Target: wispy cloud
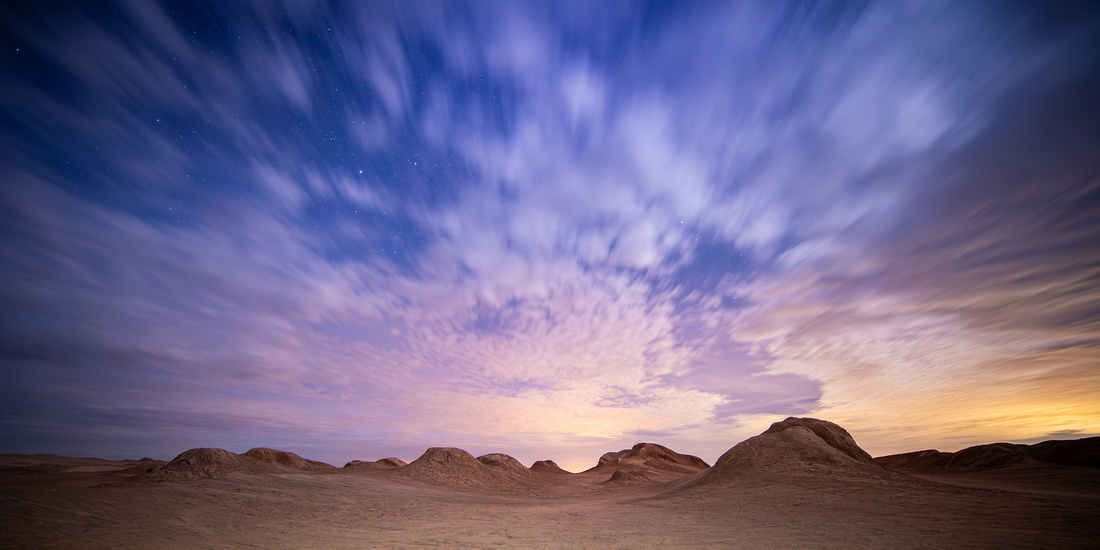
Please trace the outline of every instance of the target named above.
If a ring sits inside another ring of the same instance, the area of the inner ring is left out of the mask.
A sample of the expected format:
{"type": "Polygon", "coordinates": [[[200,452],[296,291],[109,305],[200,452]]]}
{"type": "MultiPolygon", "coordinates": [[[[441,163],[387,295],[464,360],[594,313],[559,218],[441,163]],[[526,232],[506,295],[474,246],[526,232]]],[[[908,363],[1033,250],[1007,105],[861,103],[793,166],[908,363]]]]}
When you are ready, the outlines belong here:
{"type": "Polygon", "coordinates": [[[1095,369],[1097,333],[1098,106],[1100,17],[1089,7],[723,4],[678,7],[435,3],[345,6],[254,3],[218,10],[128,2],[116,11],[74,7],[59,15],[25,8],[5,22],[3,106],[2,275],[0,441],[13,451],[169,455],[187,445],[283,445],[338,462],[453,444],[574,465],[651,433],[676,449],[712,458],[768,421],[790,414],[820,415],[844,425],[875,453],[1100,430],[1095,369]]]}

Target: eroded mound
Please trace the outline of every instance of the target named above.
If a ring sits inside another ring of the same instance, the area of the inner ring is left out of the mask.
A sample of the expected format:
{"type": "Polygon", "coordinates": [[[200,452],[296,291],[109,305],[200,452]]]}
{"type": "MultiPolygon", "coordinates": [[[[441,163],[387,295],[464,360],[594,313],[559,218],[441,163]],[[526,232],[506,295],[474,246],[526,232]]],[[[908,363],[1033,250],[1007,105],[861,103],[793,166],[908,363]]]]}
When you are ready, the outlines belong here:
{"type": "Polygon", "coordinates": [[[1074,440],[1051,440],[1028,446],[1026,453],[1030,458],[1045,462],[1063,465],[1089,467],[1100,467],[1100,437],[1092,437],[1074,440]]]}
{"type": "Polygon", "coordinates": [[[838,477],[857,478],[877,478],[891,475],[875,464],[869,454],[862,450],[847,431],[833,423],[809,418],[789,418],[775,424],[759,435],[748,439],[731,448],[718,459],[713,467],[689,478],[679,488],[701,485],[753,481],[804,475],[810,475],[820,478],[838,477]]]}
{"type": "Polygon", "coordinates": [[[1025,463],[1035,463],[1036,461],[1030,460],[1016,445],[999,443],[995,444],[982,445],[968,448],[953,454],[946,465],[945,470],[950,471],[976,471],[1000,468],[1025,463]]]}
{"type": "Polygon", "coordinates": [[[605,453],[599,460],[597,466],[588,471],[598,471],[627,468],[674,473],[688,474],[704,470],[710,466],[700,458],[690,455],[683,455],[663,446],[651,443],[638,443],[631,448],[617,452],[605,453]]]}
{"type": "Polygon", "coordinates": [[[861,462],[872,462],[873,458],[856,443],[854,439],[845,429],[834,423],[817,419],[790,417],[780,422],[774,423],[763,433],[779,433],[794,427],[808,428],[828,445],[861,462]]]}
{"type": "Polygon", "coordinates": [[[335,467],[326,463],[315,461],[305,459],[294,453],[267,448],[253,448],[242,455],[258,461],[284,468],[305,471],[320,471],[335,470],[335,467]]]}
{"type": "Polygon", "coordinates": [[[1053,440],[1031,445],[1004,443],[998,443],[974,446],[953,453],[930,450],[879,457],[874,459],[876,463],[885,468],[908,473],[932,473],[977,472],[1016,466],[1036,465],[1045,463],[1071,466],[1100,467],[1100,436],[1076,440],[1053,440]]]}
{"type": "Polygon", "coordinates": [[[891,470],[913,473],[976,472],[1023,464],[1037,464],[1038,462],[1028,458],[1015,445],[1002,443],[971,447],[955,453],[928,450],[876,458],[876,464],[891,470]]]}
{"type": "Polygon", "coordinates": [[[464,450],[453,448],[436,448],[429,448],[421,457],[394,472],[400,476],[431,484],[478,491],[504,492],[518,490],[524,487],[521,478],[510,471],[487,466],[464,450]]]}
{"type": "Polygon", "coordinates": [[[933,449],[925,450],[886,456],[874,458],[875,463],[887,469],[892,470],[910,472],[938,472],[943,470],[953,453],[946,453],[933,449]]]}
{"type": "Polygon", "coordinates": [[[183,452],[168,463],[133,477],[128,481],[137,482],[164,482],[219,478],[234,475],[252,475],[278,473],[283,471],[272,465],[260,462],[249,457],[235,454],[223,449],[213,448],[196,448],[183,452]]]}
{"type": "Polygon", "coordinates": [[[396,470],[400,467],[407,464],[404,460],[389,458],[391,459],[380,459],[372,462],[360,460],[354,460],[344,465],[341,470],[355,471],[356,470],[396,470]]]}
{"type": "Polygon", "coordinates": [[[642,472],[635,470],[617,470],[602,484],[629,484],[648,483],[652,481],[651,479],[642,472]]]}
{"type": "Polygon", "coordinates": [[[346,470],[391,470],[405,466],[407,463],[399,459],[393,457],[380,459],[376,461],[369,461],[353,460],[348,463],[342,468],[346,470]]]}
{"type": "Polygon", "coordinates": [[[551,460],[540,460],[542,461],[537,461],[531,466],[530,470],[537,473],[558,474],[565,474],[572,475],[572,473],[563,469],[551,460]]]}
{"type": "Polygon", "coordinates": [[[527,475],[531,472],[516,459],[508,455],[500,453],[490,453],[476,458],[476,460],[489,467],[523,476],[527,475]]]}
{"type": "Polygon", "coordinates": [[[483,465],[467,452],[461,449],[455,448],[432,447],[426,450],[422,455],[407,466],[409,472],[430,471],[458,471],[462,470],[477,471],[482,469],[483,465]]]}

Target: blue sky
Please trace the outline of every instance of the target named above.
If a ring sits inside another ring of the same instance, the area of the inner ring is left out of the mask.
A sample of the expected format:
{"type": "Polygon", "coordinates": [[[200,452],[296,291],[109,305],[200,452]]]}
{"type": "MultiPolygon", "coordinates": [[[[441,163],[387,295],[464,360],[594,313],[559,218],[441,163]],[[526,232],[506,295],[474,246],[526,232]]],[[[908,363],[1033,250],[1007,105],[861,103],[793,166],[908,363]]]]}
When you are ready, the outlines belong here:
{"type": "Polygon", "coordinates": [[[333,463],[390,456],[413,459],[427,446],[449,445],[583,468],[602,454],[646,439],[710,460],[786,415],[813,415],[845,425],[872,454],[1100,434],[1100,95],[1100,12],[1094,3],[584,2],[129,2],[15,6],[3,14],[0,225],[0,451],[170,458],[188,447],[279,447],[333,463]]]}

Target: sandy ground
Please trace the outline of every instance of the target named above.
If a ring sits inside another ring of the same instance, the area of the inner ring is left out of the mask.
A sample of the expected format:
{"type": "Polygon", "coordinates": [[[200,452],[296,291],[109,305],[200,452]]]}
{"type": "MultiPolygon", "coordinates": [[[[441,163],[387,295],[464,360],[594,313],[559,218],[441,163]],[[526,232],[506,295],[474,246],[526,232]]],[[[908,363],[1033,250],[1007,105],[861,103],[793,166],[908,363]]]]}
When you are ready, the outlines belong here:
{"type": "Polygon", "coordinates": [[[801,473],[715,486],[701,486],[669,491],[677,482],[605,485],[606,473],[584,475],[538,474],[517,496],[472,494],[425,484],[386,470],[329,471],[231,476],[220,479],[100,486],[132,476],[144,467],[140,463],[9,455],[0,458],[0,546],[7,548],[352,548],[375,547],[414,548],[860,548],[1097,548],[1100,544],[1100,476],[1095,468],[1052,467],[953,475],[865,479],[801,473]]]}

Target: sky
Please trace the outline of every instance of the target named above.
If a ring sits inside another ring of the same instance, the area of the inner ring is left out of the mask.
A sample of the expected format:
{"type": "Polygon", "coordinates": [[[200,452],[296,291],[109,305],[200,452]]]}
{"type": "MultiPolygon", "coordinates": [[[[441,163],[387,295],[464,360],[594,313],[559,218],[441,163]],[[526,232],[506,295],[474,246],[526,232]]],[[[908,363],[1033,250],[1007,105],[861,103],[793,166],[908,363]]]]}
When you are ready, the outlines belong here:
{"type": "Polygon", "coordinates": [[[119,0],[5,5],[0,29],[0,452],[167,459],[192,447],[274,447],[335,464],[393,456],[411,461],[432,445],[511,454],[526,464],[547,458],[575,471],[594,465],[599,455],[648,440],[713,462],[722,452],[789,415],[836,421],[873,455],[1004,441],[1029,442],[1100,435],[1100,4],[1084,2],[372,2],[119,0]]]}

